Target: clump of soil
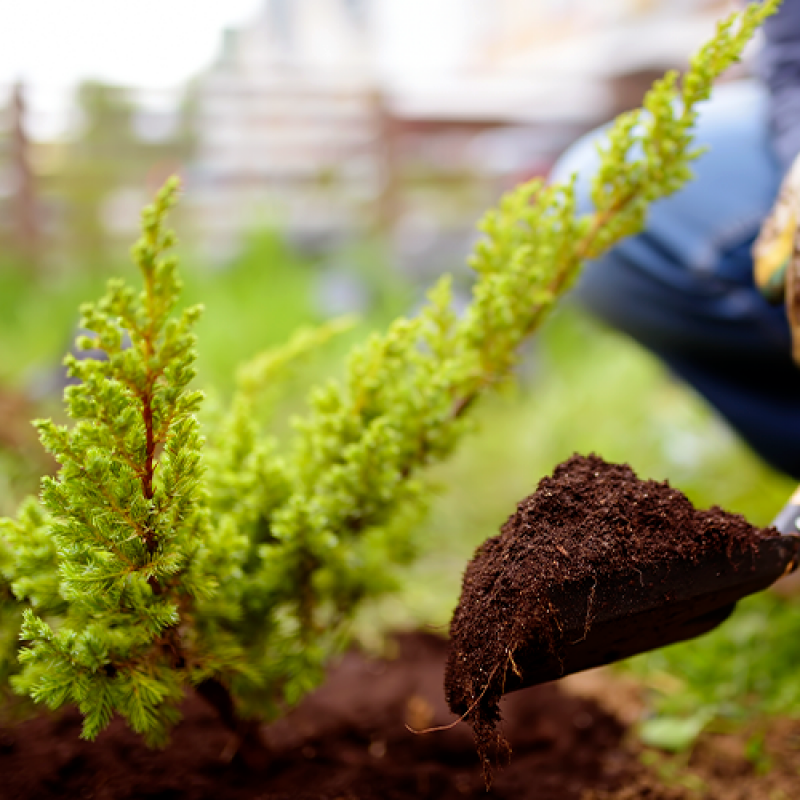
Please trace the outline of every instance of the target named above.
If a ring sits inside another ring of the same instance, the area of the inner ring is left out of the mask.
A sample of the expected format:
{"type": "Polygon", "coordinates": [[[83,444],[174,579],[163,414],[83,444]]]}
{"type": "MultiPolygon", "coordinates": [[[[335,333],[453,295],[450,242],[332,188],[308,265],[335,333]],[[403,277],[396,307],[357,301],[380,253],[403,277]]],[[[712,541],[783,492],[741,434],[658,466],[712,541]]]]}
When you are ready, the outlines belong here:
{"type": "MultiPolygon", "coordinates": [[[[775,537],[776,531],[755,529],[741,516],[718,509],[697,511],[683,494],[666,483],[638,479],[629,466],[608,464],[596,456],[574,456],[557,467],[553,475],[542,480],[534,493],[520,502],[497,536],[480,546],[464,575],[461,598],[450,625],[451,646],[445,675],[445,693],[450,709],[470,721],[488,778],[493,764],[507,756],[508,747],[496,728],[500,717],[498,701],[505,692],[667,643],[670,631],[673,641],[707,630],[731,612],[741,578],[734,575],[720,616],[704,627],[682,628],[672,619],[660,619],[661,608],[671,609],[675,582],[692,565],[716,556],[711,576],[748,569],[763,537],[775,537]],[[618,633],[620,612],[637,612],[645,598],[650,603],[651,614],[640,619],[641,634],[629,628],[622,632],[628,641],[617,651],[607,644],[607,635],[618,633]]],[[[689,604],[686,615],[697,614],[696,604],[689,604]]]]}

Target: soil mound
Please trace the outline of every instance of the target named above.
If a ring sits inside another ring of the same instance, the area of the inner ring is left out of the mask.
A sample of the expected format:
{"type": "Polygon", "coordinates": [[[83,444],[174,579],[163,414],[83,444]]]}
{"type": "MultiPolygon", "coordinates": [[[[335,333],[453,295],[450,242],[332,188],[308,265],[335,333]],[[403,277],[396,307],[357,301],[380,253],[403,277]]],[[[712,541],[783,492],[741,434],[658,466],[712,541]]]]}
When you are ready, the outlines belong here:
{"type": "MultiPolygon", "coordinates": [[[[487,797],[470,730],[465,725],[424,737],[407,730],[452,722],[440,688],[448,643],[442,638],[427,633],[404,634],[395,639],[396,658],[376,659],[351,651],[331,670],[325,684],[281,720],[263,729],[272,758],[260,768],[220,759],[228,738],[214,711],[196,697],[186,701],[183,718],[165,751],[151,751],[118,719],[92,743],[79,739],[81,718],[76,711],[38,717],[13,727],[0,727],[0,800],[54,800],[64,798],[95,798],[99,800],[375,800],[456,800],[487,797]]],[[[631,782],[643,772],[635,754],[621,745],[625,726],[590,700],[570,696],[549,684],[504,700],[505,731],[514,744],[515,763],[498,778],[491,797],[501,800],[581,800],[588,789],[612,791],[631,782]]]]}
{"type": "MultiPolygon", "coordinates": [[[[542,480],[534,493],[520,502],[497,536],[481,545],[464,575],[461,598],[450,625],[451,645],[446,671],[445,692],[450,709],[471,722],[485,770],[508,753],[506,744],[495,728],[500,716],[498,701],[505,691],[525,685],[525,678],[549,661],[553,678],[565,673],[565,645],[580,645],[605,610],[628,599],[635,609],[639,591],[649,591],[657,609],[671,599],[666,592],[662,598],[653,571],[669,565],[696,565],[705,554],[714,553],[731,562],[733,572],[754,555],[760,540],[777,532],[755,529],[743,517],[715,508],[697,511],[685,496],[665,482],[638,479],[629,466],[608,464],[596,456],[574,456],[557,467],[553,475],[542,480]]],[[[648,621],[641,636],[654,636],[648,621]]],[[[731,601],[718,621],[733,609],[731,601]]],[[[600,638],[597,626],[592,637],[600,638]]]]}

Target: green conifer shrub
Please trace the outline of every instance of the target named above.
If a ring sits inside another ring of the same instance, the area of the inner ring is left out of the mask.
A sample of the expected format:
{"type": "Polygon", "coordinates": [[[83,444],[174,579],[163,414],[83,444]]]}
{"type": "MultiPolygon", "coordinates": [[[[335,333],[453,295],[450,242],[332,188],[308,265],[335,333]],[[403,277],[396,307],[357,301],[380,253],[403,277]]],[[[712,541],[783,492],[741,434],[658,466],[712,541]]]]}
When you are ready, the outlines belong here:
{"type": "Polygon", "coordinates": [[[680,87],[674,72],[655,84],[640,111],[622,115],[609,132],[593,187],[594,213],[576,217],[573,183],[549,186],[535,180],[508,193],[480,224],[484,235],[470,261],[476,273],[472,301],[461,317],[453,312],[449,279],[439,281],[419,315],[398,320],[352,352],[343,378],[315,389],[286,449],[257,426],[255,410],[291,361],[338,332],[339,323],[294,338],[285,349],[264,355],[243,369],[232,405],[201,437],[198,415],[203,396],[193,389],[197,307],[176,311],[181,286],[165,220],[179,187],[172,179],[143,214],[142,235],[132,251],[143,289],[115,279],[99,302],[82,307],[81,327],[93,332],[78,345],[103,351],[105,360],[67,358],[69,373],[79,381],[64,392],[71,425],[37,422],[42,442],[61,464],[57,476],[43,480],[41,499],[25,502],[17,518],[0,523],[0,673],[17,691],[53,708],[75,703],[84,715],[84,737],[93,738],[119,713],[152,746],[164,745],[186,689],[193,687],[217,709],[223,722],[241,737],[254,729],[242,720],[274,718],[321,681],[326,661],[346,640],[347,624],[360,603],[392,587],[392,566],[413,557],[413,525],[426,506],[424,467],[449,455],[469,427],[469,414],[480,397],[512,376],[520,344],[537,329],[555,302],[573,283],[581,264],[642,227],[648,204],[680,188],[689,179],[696,106],[710,95],[712,82],[738,55],[761,21],[778,7],[770,0],[721,22],[712,40],[698,52],[680,87]]]}

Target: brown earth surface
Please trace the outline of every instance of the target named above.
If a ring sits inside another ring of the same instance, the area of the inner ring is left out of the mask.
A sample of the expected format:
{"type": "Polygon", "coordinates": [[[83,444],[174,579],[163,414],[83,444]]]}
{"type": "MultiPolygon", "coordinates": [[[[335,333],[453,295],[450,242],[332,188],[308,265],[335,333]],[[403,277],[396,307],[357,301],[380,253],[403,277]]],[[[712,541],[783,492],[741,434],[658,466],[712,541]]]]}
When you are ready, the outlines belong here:
{"type": "Polygon", "coordinates": [[[793,800],[800,797],[800,724],[780,720],[767,729],[761,760],[754,765],[744,754],[750,734],[705,737],[698,746],[688,770],[671,759],[644,767],[639,749],[618,717],[603,709],[595,698],[615,698],[620,713],[629,719],[636,715],[637,702],[634,685],[599,670],[560,684],[548,684],[507,696],[502,702],[503,730],[513,749],[510,765],[496,773],[492,791],[486,792],[470,729],[464,724],[443,732],[417,736],[406,729],[445,724],[453,720],[443,698],[442,683],[447,643],[431,634],[409,634],[396,637],[394,658],[377,659],[350,652],[331,670],[328,681],[282,721],[263,729],[272,752],[270,763],[257,768],[219,758],[227,743],[226,733],[211,710],[195,698],[186,702],[184,721],[175,729],[171,745],[163,752],[150,751],[118,720],[92,744],[79,739],[80,719],[76,712],[44,716],[0,730],[0,799],[5,800],[71,798],[109,798],[313,800],[446,800],[475,797],[551,800],[695,800],[793,800]],[[772,767],[767,775],[758,774],[765,765],[772,767]]]}
{"type": "MultiPolygon", "coordinates": [[[[0,733],[0,798],[186,798],[335,800],[404,800],[408,798],[455,798],[487,796],[469,728],[465,724],[437,734],[415,735],[405,727],[423,728],[453,721],[443,698],[442,680],[447,644],[442,638],[424,633],[397,637],[395,659],[372,659],[350,652],[332,670],[326,683],[283,720],[263,729],[272,754],[272,762],[259,768],[219,760],[228,738],[213,712],[196,699],[186,702],[184,721],[175,729],[171,745],[164,752],[151,752],[118,720],[92,744],[79,740],[80,718],[74,711],[34,719],[0,733]]],[[[514,741],[515,761],[497,777],[493,797],[546,800],[577,800],[588,787],[616,788],[637,765],[635,759],[620,745],[625,727],[590,699],[571,697],[552,685],[514,696],[506,705],[506,734],[514,741]]]]}

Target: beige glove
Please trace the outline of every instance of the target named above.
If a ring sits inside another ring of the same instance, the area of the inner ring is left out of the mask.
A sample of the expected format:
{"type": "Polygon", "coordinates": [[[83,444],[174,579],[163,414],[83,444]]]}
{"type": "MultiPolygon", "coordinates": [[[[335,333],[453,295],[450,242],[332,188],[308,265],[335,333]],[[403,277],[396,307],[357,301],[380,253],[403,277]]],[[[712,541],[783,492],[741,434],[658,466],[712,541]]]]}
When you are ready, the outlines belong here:
{"type": "Polygon", "coordinates": [[[784,301],[792,335],[793,360],[800,366],[800,234],[797,229],[800,218],[800,154],[795,160],[784,178],[776,202],[764,223],[753,247],[755,285],[768,301],[776,304],[784,301]]]}

